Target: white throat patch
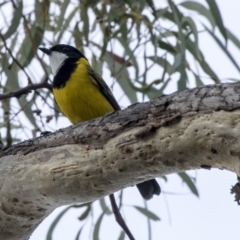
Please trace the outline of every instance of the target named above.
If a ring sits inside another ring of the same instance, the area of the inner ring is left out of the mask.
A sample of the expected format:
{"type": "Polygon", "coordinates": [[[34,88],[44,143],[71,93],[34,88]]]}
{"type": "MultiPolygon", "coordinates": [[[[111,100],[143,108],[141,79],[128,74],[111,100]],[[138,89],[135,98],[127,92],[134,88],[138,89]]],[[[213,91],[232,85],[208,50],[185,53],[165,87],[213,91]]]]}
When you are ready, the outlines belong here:
{"type": "Polygon", "coordinates": [[[59,69],[62,65],[65,59],[69,58],[68,57],[66,54],[54,51],[49,55],[50,65],[52,69],[53,74],[55,77],[59,69]]]}

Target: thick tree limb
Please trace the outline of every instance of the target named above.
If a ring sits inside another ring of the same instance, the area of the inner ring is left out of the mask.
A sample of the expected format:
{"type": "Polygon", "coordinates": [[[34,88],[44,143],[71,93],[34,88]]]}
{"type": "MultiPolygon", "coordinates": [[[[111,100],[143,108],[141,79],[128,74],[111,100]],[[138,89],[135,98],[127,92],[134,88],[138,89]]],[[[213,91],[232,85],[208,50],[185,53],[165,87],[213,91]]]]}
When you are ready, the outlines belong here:
{"type": "Polygon", "coordinates": [[[152,178],[191,169],[198,169],[205,166],[227,169],[240,175],[240,83],[207,86],[182,92],[159,98],[151,102],[136,104],[122,111],[115,112],[107,116],[67,128],[48,135],[20,143],[0,152],[1,157],[0,166],[0,239],[27,239],[37,225],[55,208],[61,205],[70,203],[92,201],[118,190],[152,178]]]}

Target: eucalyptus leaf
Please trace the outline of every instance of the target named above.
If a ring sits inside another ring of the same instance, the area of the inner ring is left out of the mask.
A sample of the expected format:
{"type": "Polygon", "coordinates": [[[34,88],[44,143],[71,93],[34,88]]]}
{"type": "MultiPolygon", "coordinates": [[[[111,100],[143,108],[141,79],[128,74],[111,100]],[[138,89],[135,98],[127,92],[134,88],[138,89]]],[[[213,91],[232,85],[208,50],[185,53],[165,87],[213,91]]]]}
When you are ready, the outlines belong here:
{"type": "Polygon", "coordinates": [[[187,88],[187,84],[188,80],[186,71],[184,65],[183,67],[183,63],[181,66],[182,66],[179,71],[180,73],[180,77],[177,83],[178,89],[178,91],[182,91],[186,89],[187,88]]]}
{"type": "Polygon", "coordinates": [[[193,55],[195,60],[198,61],[200,65],[204,72],[210,76],[210,78],[212,78],[215,83],[220,83],[219,77],[217,75],[205,59],[204,56],[200,50],[198,50],[199,52],[199,54],[196,53],[195,44],[189,39],[187,39],[187,48],[192,55],[193,55]]]}
{"type": "Polygon", "coordinates": [[[192,10],[197,12],[201,15],[199,16],[204,16],[211,24],[213,28],[217,25],[216,24],[211,12],[211,11],[202,4],[198,2],[194,1],[185,1],[181,3],[180,4],[180,5],[190,10],[192,10]]]}
{"type": "Polygon", "coordinates": [[[217,5],[215,0],[206,0],[206,1],[208,4],[212,13],[213,17],[215,20],[216,24],[218,27],[220,31],[225,39],[226,43],[228,39],[228,38],[227,34],[226,29],[224,26],[220,11],[217,5]]]}
{"type": "Polygon", "coordinates": [[[75,240],[80,240],[80,236],[82,232],[84,226],[82,226],[79,230],[75,238],[75,240]]]}
{"type": "Polygon", "coordinates": [[[57,225],[63,216],[72,208],[79,208],[83,207],[87,205],[88,207],[89,203],[85,204],[77,205],[79,204],[77,204],[66,207],[63,211],[62,210],[54,220],[50,226],[47,233],[46,240],[53,240],[52,234],[53,236],[53,231],[54,231],[57,225]]]}
{"type": "Polygon", "coordinates": [[[236,36],[228,29],[226,29],[229,40],[231,40],[233,44],[235,44],[236,47],[240,49],[240,42],[236,36]]]}
{"type": "Polygon", "coordinates": [[[137,206],[134,206],[137,210],[148,218],[154,221],[160,221],[160,219],[156,214],[149,210],[145,208],[137,206]]]}
{"type": "Polygon", "coordinates": [[[108,65],[111,71],[112,75],[116,78],[117,82],[120,86],[132,104],[137,102],[137,98],[136,91],[130,87],[129,80],[128,82],[129,76],[129,74],[125,67],[117,62],[113,62],[109,53],[106,53],[102,58],[108,65]]]}
{"type": "Polygon", "coordinates": [[[230,54],[230,53],[225,45],[223,45],[223,44],[219,38],[206,26],[204,24],[204,26],[207,31],[217,43],[222,50],[228,57],[233,64],[240,73],[240,67],[239,65],[234,58],[232,54],[230,54]]]}
{"type": "Polygon", "coordinates": [[[104,216],[105,212],[102,212],[102,213],[99,217],[94,227],[93,236],[93,240],[99,240],[99,233],[101,224],[104,216]]]}
{"type": "Polygon", "coordinates": [[[23,1],[19,1],[18,4],[14,10],[13,14],[13,18],[9,27],[8,28],[7,32],[4,35],[3,33],[3,37],[5,40],[9,38],[15,33],[16,33],[16,31],[21,21],[22,16],[23,12],[23,1]]]}
{"type": "Polygon", "coordinates": [[[88,8],[85,8],[87,7],[83,4],[80,4],[80,18],[83,24],[83,34],[85,38],[87,45],[89,41],[89,27],[90,29],[89,23],[89,19],[88,8]]]}
{"type": "Polygon", "coordinates": [[[60,43],[61,39],[62,39],[63,35],[68,27],[69,27],[70,23],[75,16],[76,14],[79,10],[78,6],[77,8],[76,6],[72,11],[68,16],[68,17],[65,16],[64,18],[65,20],[62,24],[57,30],[58,34],[59,32],[57,39],[55,41],[56,43],[60,43]]]}
{"type": "Polygon", "coordinates": [[[197,87],[203,86],[204,84],[201,79],[197,74],[194,74],[195,78],[195,82],[197,87]]]}
{"type": "Polygon", "coordinates": [[[171,64],[169,62],[166,58],[167,57],[165,57],[149,56],[148,59],[149,59],[154,62],[154,63],[159,65],[169,74],[171,74],[172,68],[171,64]]]}
{"type": "Polygon", "coordinates": [[[199,194],[195,184],[192,180],[187,173],[184,172],[178,173],[179,177],[183,180],[184,184],[185,182],[193,194],[197,196],[198,198],[199,196],[199,194]]]}
{"type": "Polygon", "coordinates": [[[59,14],[55,23],[56,25],[55,33],[57,33],[62,26],[64,21],[65,21],[66,16],[66,12],[69,5],[69,0],[63,0],[61,3],[61,9],[60,14],[59,14]]]}
{"type": "Polygon", "coordinates": [[[191,28],[191,32],[190,34],[192,33],[194,36],[194,41],[196,52],[196,53],[198,56],[196,57],[200,58],[200,55],[198,41],[198,32],[197,27],[193,20],[189,17],[183,17],[182,20],[182,24],[185,23],[191,28]]]}
{"type": "Polygon", "coordinates": [[[112,213],[112,212],[106,204],[105,199],[106,198],[102,198],[99,200],[100,204],[100,205],[103,211],[104,212],[108,215],[111,215],[112,213]]]}
{"type": "Polygon", "coordinates": [[[119,234],[118,240],[124,240],[125,238],[125,232],[123,231],[121,231],[120,236],[119,234]]]}
{"type": "Polygon", "coordinates": [[[17,54],[19,61],[24,68],[28,66],[32,60],[36,55],[38,48],[42,42],[44,31],[37,23],[38,20],[35,20],[37,21],[32,23],[31,32],[28,31],[28,33],[25,37],[17,54]]]}

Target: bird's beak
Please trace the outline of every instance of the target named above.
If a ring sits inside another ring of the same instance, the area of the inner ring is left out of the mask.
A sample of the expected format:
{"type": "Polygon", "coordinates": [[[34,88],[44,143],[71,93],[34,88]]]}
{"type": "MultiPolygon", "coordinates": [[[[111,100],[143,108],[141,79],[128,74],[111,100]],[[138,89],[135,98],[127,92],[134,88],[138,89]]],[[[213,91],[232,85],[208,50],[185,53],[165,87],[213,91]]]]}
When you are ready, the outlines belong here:
{"type": "Polygon", "coordinates": [[[40,50],[46,54],[49,55],[51,54],[51,50],[47,48],[44,48],[40,47],[39,50],[40,50]]]}

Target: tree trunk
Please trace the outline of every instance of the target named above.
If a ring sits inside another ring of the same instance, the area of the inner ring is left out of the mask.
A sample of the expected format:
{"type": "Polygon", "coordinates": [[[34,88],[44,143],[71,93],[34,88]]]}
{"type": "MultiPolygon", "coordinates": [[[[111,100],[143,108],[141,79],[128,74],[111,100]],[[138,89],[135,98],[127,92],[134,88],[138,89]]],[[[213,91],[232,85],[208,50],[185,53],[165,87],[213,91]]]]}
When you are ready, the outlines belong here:
{"type": "Polygon", "coordinates": [[[11,240],[27,239],[42,220],[57,207],[66,204],[93,201],[118,190],[152,178],[192,169],[207,168],[213,167],[230,170],[240,175],[240,96],[240,83],[206,86],[181,92],[158,98],[150,102],[133,105],[125,110],[112,113],[102,118],[69,127],[41,137],[22,142],[0,152],[0,239],[11,240]]]}

